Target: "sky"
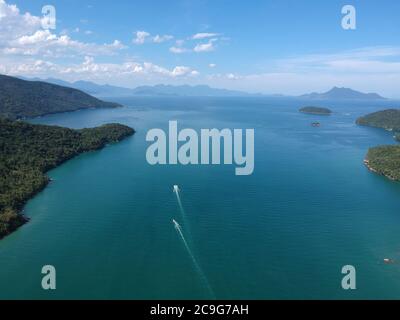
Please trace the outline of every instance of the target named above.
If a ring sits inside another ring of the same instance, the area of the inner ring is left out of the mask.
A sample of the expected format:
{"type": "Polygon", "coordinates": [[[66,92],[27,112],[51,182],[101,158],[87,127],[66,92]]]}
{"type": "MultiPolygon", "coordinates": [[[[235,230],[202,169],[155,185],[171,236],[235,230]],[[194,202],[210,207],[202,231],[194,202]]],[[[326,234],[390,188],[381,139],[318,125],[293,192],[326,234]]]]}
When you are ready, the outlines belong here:
{"type": "Polygon", "coordinates": [[[396,0],[301,0],[250,0],[246,1],[218,0],[129,0],[100,1],[74,0],[0,0],[0,73],[16,76],[63,79],[69,81],[84,80],[133,88],[140,85],[169,84],[206,84],[214,87],[272,94],[276,93],[294,95],[312,92],[324,92],[334,86],[347,87],[366,92],[376,92],[390,98],[400,98],[400,1],[396,0]],[[355,29],[344,29],[342,25],[343,14],[341,9],[346,5],[352,5],[356,11],[355,29]],[[42,14],[42,8],[50,4],[55,10],[55,21],[42,14]]]}

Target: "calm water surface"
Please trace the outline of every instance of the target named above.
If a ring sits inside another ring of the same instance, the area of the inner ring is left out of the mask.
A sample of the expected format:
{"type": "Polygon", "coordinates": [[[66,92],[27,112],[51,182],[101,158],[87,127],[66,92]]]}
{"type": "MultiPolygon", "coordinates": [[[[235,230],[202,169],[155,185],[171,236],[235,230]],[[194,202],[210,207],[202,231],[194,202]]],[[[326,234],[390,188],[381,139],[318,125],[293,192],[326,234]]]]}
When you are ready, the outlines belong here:
{"type": "Polygon", "coordinates": [[[53,182],[26,205],[25,214],[33,219],[18,231],[0,242],[0,298],[168,299],[211,298],[227,299],[388,298],[400,298],[400,185],[368,172],[362,162],[369,147],[380,144],[394,144],[391,134],[382,130],[355,126],[357,116],[388,107],[399,107],[390,102],[370,103],[325,103],[336,113],[328,117],[301,114],[296,110],[305,103],[291,99],[251,98],[137,98],[120,100],[126,107],[118,109],[91,110],[47,116],[31,122],[79,128],[90,127],[111,122],[124,123],[137,129],[136,135],[100,151],[84,154],[49,172],[53,182]],[[167,128],[169,120],[178,120],[179,128],[254,128],[256,133],[255,150],[255,173],[250,176],[235,177],[233,166],[151,166],[147,164],[145,135],[150,128],[167,128]],[[57,291],[46,292],[41,289],[41,267],[49,263],[57,268],[57,291]],[[341,267],[349,263],[357,268],[357,290],[349,292],[341,289],[341,267]],[[182,233],[199,268],[195,267],[194,262],[173,225],[172,218],[182,223],[182,233]],[[182,203],[186,216],[184,220],[171,187],[176,184],[180,186],[182,203]],[[383,263],[385,257],[398,262],[389,266],[383,263]],[[313,121],[321,121],[320,129],[309,126],[313,121]]]}

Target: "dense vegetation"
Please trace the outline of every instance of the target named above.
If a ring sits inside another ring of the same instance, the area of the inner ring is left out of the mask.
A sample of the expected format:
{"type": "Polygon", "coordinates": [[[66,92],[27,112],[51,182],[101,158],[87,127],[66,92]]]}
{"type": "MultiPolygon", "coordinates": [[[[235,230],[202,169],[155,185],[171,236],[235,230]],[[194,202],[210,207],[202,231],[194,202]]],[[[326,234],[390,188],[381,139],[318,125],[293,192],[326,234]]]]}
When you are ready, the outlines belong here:
{"type": "MultiPolygon", "coordinates": [[[[366,165],[373,171],[383,175],[393,180],[400,180],[400,146],[392,145],[387,146],[379,146],[372,148],[370,148],[366,157],[366,165]]],[[[357,124],[362,125],[386,129],[392,131],[400,131],[400,110],[396,109],[389,109],[366,115],[356,120],[357,124]]],[[[396,132],[395,139],[400,142],[400,134],[396,132]]]]}
{"type": "Polygon", "coordinates": [[[369,149],[366,159],[366,163],[370,169],[389,178],[393,180],[400,180],[400,146],[392,145],[394,146],[380,146],[369,149]]]}
{"type": "Polygon", "coordinates": [[[400,131],[400,109],[389,109],[369,114],[363,117],[361,117],[357,120],[357,124],[362,125],[375,127],[379,128],[383,128],[387,130],[400,131]]]}
{"type": "Polygon", "coordinates": [[[26,201],[46,186],[49,180],[45,173],[63,162],[85,151],[97,150],[112,142],[116,142],[135,132],[132,128],[118,124],[111,124],[89,129],[75,130],[52,126],[34,125],[18,121],[13,121],[0,118],[0,238],[8,234],[26,222],[26,218],[19,213],[26,201]]]}
{"type": "Polygon", "coordinates": [[[331,110],[327,108],[319,107],[308,106],[300,109],[299,111],[303,113],[313,114],[320,115],[329,115],[333,112],[331,110]]]}
{"type": "Polygon", "coordinates": [[[74,89],[43,82],[35,81],[27,81],[12,77],[0,75],[0,115],[8,118],[15,119],[38,116],[60,112],[72,111],[89,108],[97,108],[118,107],[121,105],[114,103],[104,102],[81,91],[74,89]]]}

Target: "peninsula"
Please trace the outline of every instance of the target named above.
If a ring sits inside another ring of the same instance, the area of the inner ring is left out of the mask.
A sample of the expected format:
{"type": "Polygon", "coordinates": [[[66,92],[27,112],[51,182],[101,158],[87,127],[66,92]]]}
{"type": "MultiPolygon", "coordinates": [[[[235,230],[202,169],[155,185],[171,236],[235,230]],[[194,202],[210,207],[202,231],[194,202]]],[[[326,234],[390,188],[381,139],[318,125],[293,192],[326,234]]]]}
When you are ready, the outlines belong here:
{"type": "MultiPolygon", "coordinates": [[[[389,145],[385,146],[379,146],[370,148],[364,161],[364,163],[370,171],[383,175],[392,180],[400,181],[400,145],[389,145]]],[[[394,131],[396,132],[400,130],[400,110],[395,109],[382,110],[384,111],[375,112],[359,118],[356,122],[358,125],[369,126],[377,128],[382,128],[389,131],[394,131]]],[[[393,137],[398,141],[400,141],[400,136],[397,132],[393,137]]]]}
{"type": "Polygon", "coordinates": [[[110,143],[119,141],[135,132],[132,128],[118,124],[109,124],[94,128],[77,130],[53,126],[34,125],[23,122],[0,118],[0,147],[1,151],[0,158],[0,238],[9,234],[29,220],[20,213],[26,202],[44,188],[50,181],[45,172],[84,152],[97,150],[110,143]]]}
{"type": "Polygon", "coordinates": [[[370,148],[364,161],[365,165],[367,166],[370,171],[383,175],[392,180],[400,181],[400,146],[395,145],[387,146],[381,146],[370,148]]]}
{"type": "Polygon", "coordinates": [[[356,122],[359,125],[374,127],[378,128],[382,128],[389,131],[400,131],[400,109],[389,109],[381,111],[375,112],[362,117],[358,118],[356,122]]]}

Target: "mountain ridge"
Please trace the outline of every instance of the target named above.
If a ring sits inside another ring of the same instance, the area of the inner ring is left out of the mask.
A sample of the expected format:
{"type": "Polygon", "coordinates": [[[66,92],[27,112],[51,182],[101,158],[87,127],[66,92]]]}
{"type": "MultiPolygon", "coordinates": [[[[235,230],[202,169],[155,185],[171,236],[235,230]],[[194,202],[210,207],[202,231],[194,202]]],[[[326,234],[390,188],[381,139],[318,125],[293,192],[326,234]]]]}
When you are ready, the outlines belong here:
{"type": "Polygon", "coordinates": [[[299,98],[315,100],[385,100],[387,99],[376,93],[365,93],[348,88],[343,88],[345,87],[340,88],[335,86],[330,90],[326,92],[322,93],[313,92],[313,93],[301,95],[299,98]]]}
{"type": "Polygon", "coordinates": [[[28,81],[0,74],[0,115],[7,118],[17,119],[40,116],[48,114],[73,111],[92,108],[111,108],[122,107],[118,103],[106,102],[92,96],[82,91],[72,88],[41,81],[28,81]]]}
{"type": "Polygon", "coordinates": [[[278,94],[249,93],[244,91],[210,87],[207,85],[171,85],[163,84],[139,86],[135,88],[130,88],[115,86],[107,84],[99,84],[89,81],[81,81],[70,82],[53,78],[42,79],[38,78],[23,78],[29,81],[43,81],[64,86],[68,86],[72,88],[80,90],[92,95],[100,97],[115,97],[144,96],[198,96],[221,97],[232,97],[236,96],[251,97],[293,97],[312,100],[387,100],[385,98],[376,93],[365,93],[348,88],[333,87],[331,90],[323,93],[314,92],[297,96],[278,94]]]}
{"type": "Polygon", "coordinates": [[[83,91],[89,94],[102,97],[125,96],[208,96],[212,97],[235,96],[263,96],[262,94],[256,93],[250,93],[242,91],[217,88],[214,88],[207,85],[171,85],[163,84],[139,86],[135,88],[130,88],[115,86],[107,84],[102,85],[89,81],[81,81],[70,82],[58,79],[52,78],[43,79],[39,78],[32,78],[20,77],[23,79],[29,81],[42,81],[58,85],[66,86],[83,91]]]}

